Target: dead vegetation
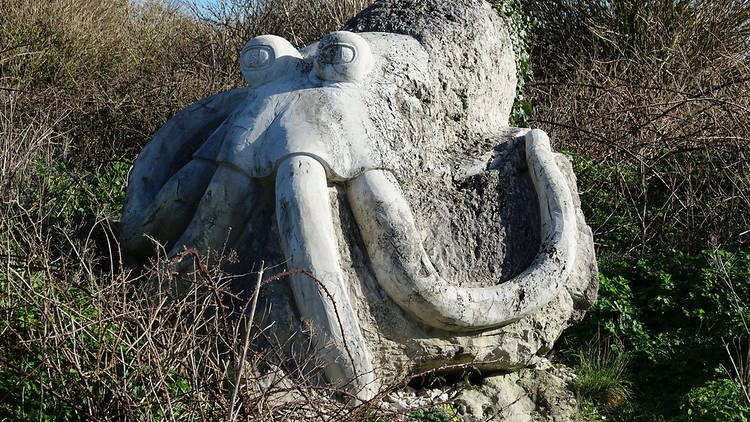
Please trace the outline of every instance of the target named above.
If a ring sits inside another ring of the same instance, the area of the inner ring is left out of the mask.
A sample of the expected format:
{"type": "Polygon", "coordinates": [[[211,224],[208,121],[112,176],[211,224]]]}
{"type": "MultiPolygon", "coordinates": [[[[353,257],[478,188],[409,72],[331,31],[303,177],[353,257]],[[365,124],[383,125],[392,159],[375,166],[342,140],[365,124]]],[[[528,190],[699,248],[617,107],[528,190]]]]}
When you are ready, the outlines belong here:
{"type": "Polygon", "coordinates": [[[531,124],[546,129],[558,147],[579,157],[576,170],[584,190],[584,212],[595,225],[595,237],[617,241],[628,237],[632,248],[641,252],[649,245],[687,250],[707,249],[713,246],[732,248],[750,244],[750,178],[750,137],[750,6],[745,2],[722,0],[623,2],[547,0],[524,2],[539,21],[533,54],[534,80],[526,94],[535,98],[535,111],[531,124]],[[616,210],[610,215],[595,215],[605,209],[616,210]]]}
{"type": "MultiPolygon", "coordinates": [[[[318,384],[319,365],[310,349],[290,356],[287,345],[274,340],[258,323],[263,311],[251,312],[258,282],[284,282],[277,279],[264,279],[262,272],[244,276],[255,281],[242,293],[228,287],[233,280],[216,267],[197,265],[185,294],[178,294],[164,263],[143,269],[124,267],[117,242],[117,224],[132,159],[164,121],[196,99],[242,84],[236,57],[240,46],[259,33],[280,33],[301,46],[339,27],[367,3],[356,1],[311,1],[226,2],[214,9],[190,9],[165,2],[61,0],[40,3],[24,0],[0,0],[0,236],[0,418],[16,420],[360,420],[380,417],[390,420],[406,419],[414,409],[386,410],[375,401],[347,407],[349,392],[333,389],[318,384]],[[266,345],[261,349],[249,346],[258,343],[266,345]]],[[[180,258],[200,263],[201,257],[188,252],[180,258]]],[[[384,388],[381,397],[410,380],[384,388]]],[[[442,403],[434,398],[426,407],[442,403]]]]}
{"type": "MultiPolygon", "coordinates": [[[[130,163],[157,128],[176,111],[199,98],[240,84],[235,46],[256,34],[231,32],[242,23],[238,14],[220,24],[195,18],[181,8],[162,2],[59,0],[44,2],[1,0],[0,5],[0,186],[0,413],[5,418],[24,420],[202,420],[291,419],[324,414],[327,420],[364,418],[366,407],[349,409],[304,378],[273,378],[271,368],[305,366],[314,373],[315,362],[285,362],[280,355],[282,344],[262,355],[245,346],[263,334],[259,329],[248,331],[251,303],[226,288],[229,279],[215,269],[196,273],[188,295],[177,297],[167,289],[156,291],[141,280],[167,277],[157,269],[138,274],[123,266],[116,239],[116,227],[130,163]]],[[[317,30],[326,32],[339,26],[344,2],[320,2],[318,12],[340,20],[319,21],[317,30]]],[[[300,43],[306,23],[293,21],[277,24],[295,30],[300,43]]],[[[274,31],[258,24],[252,28],[260,34],[274,31]]],[[[306,28],[304,37],[318,34],[306,28]]]]}

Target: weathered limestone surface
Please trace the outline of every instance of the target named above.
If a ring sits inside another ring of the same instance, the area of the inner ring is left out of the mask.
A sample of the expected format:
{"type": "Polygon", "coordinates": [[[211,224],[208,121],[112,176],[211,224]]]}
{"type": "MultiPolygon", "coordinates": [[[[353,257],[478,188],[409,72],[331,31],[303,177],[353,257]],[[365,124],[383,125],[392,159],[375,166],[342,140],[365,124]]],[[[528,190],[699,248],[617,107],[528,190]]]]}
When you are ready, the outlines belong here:
{"type": "MultiPolygon", "coordinates": [[[[506,127],[515,91],[515,67],[508,31],[489,3],[479,0],[380,0],[349,22],[344,29],[359,33],[337,32],[297,52],[279,37],[255,38],[243,51],[243,71],[250,86],[211,97],[181,112],[158,132],[135,164],[123,213],[123,247],[134,256],[146,256],[149,244],[141,235],[146,232],[167,243],[173,257],[183,245],[216,250],[227,241],[241,259],[229,271],[241,273],[262,260],[274,271],[306,269],[320,279],[336,299],[336,310],[313,282],[301,274],[266,285],[262,293],[263,317],[259,326],[299,358],[316,349],[328,379],[340,384],[353,375],[360,376],[353,389],[368,399],[377,388],[376,379],[383,385],[416,371],[456,362],[481,361],[486,370],[517,370],[549,351],[563,329],[579,320],[596,297],[597,275],[591,232],[583,218],[570,163],[564,156],[550,152],[545,133],[506,127]]],[[[235,281],[238,290],[253,288],[253,277],[235,281]]]]}
{"type": "Polygon", "coordinates": [[[567,422],[579,419],[578,404],[574,394],[565,387],[575,375],[570,369],[563,366],[556,367],[544,358],[535,361],[531,366],[512,373],[498,374],[484,378],[479,386],[463,391],[457,399],[458,406],[462,412],[464,422],[483,421],[489,419],[507,422],[530,422],[534,421],[557,422],[567,422]]]}
{"type": "MultiPolygon", "coordinates": [[[[505,127],[515,88],[515,69],[508,31],[487,2],[466,0],[456,2],[379,0],[344,27],[354,31],[382,31],[411,36],[396,44],[392,35],[370,35],[389,41],[381,48],[375,40],[368,38],[377,56],[384,57],[382,82],[375,83],[366,97],[375,116],[386,115],[374,122],[383,139],[404,157],[414,157],[393,170],[413,210],[427,254],[444,279],[460,286],[489,286],[515,277],[530,265],[541,245],[538,202],[525,161],[525,148],[515,129],[505,127]],[[411,47],[416,40],[421,48],[411,47]]],[[[362,317],[363,330],[377,362],[384,374],[401,374],[401,368],[422,368],[463,360],[498,360],[487,366],[498,369],[516,369],[549,350],[563,329],[579,319],[596,298],[597,276],[591,233],[581,213],[571,165],[563,155],[556,156],[557,163],[570,186],[576,211],[577,251],[574,269],[556,296],[538,312],[498,329],[460,335],[426,327],[401,310],[378,286],[368,265],[359,264],[367,255],[361,244],[347,207],[341,207],[341,251],[348,272],[362,279],[362,291],[356,293],[359,309],[367,310],[362,317]]],[[[334,199],[345,204],[338,191],[334,199]]]]}

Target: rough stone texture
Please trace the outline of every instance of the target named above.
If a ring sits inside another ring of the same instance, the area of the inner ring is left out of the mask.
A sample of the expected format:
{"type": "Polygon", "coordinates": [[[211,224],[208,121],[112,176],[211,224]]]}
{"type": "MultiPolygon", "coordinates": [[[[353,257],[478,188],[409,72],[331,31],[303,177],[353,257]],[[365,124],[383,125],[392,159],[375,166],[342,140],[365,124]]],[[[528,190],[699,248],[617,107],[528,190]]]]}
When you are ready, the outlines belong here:
{"type": "MultiPolygon", "coordinates": [[[[376,127],[402,159],[392,161],[404,163],[393,170],[414,212],[426,252],[443,277],[462,286],[485,286],[507,280],[525,270],[540,247],[538,204],[525,161],[523,142],[515,137],[517,130],[504,128],[515,91],[515,68],[507,29],[487,2],[467,0],[455,1],[378,1],[344,26],[348,30],[393,32],[413,36],[401,38],[376,34],[366,36],[384,69],[365,98],[371,108],[386,116],[375,120],[376,127]],[[424,52],[411,46],[417,40],[424,52]],[[388,45],[379,44],[378,36],[388,45]]],[[[355,221],[350,214],[344,192],[337,188],[335,198],[340,212],[342,264],[348,274],[361,280],[361,286],[353,282],[364,333],[368,340],[379,372],[396,376],[404,372],[468,360],[497,360],[486,368],[508,370],[525,366],[535,355],[547,353],[564,328],[578,320],[595,299],[598,284],[592,237],[582,215],[571,165],[565,157],[558,154],[557,163],[570,185],[577,211],[578,245],[575,270],[559,295],[537,313],[499,329],[461,335],[424,327],[405,314],[378,286],[363,250],[355,221]]]]}
{"type": "Polygon", "coordinates": [[[511,373],[487,377],[482,380],[482,384],[474,389],[468,389],[462,392],[457,401],[465,422],[483,421],[491,418],[498,421],[517,422],[543,421],[548,422],[565,422],[578,420],[578,404],[572,392],[566,386],[570,379],[571,370],[563,366],[554,367],[547,359],[539,359],[533,366],[511,373]]]}
{"type": "MultiPolygon", "coordinates": [[[[352,283],[352,297],[356,298],[362,329],[376,361],[375,367],[388,382],[407,372],[421,370],[457,362],[473,360],[494,362],[483,367],[495,370],[514,370],[527,365],[536,355],[548,352],[564,328],[580,319],[595,299],[597,284],[597,272],[590,229],[585,225],[578,197],[574,189],[578,228],[578,248],[575,270],[558,296],[539,311],[516,322],[497,329],[460,335],[423,326],[407,314],[380,289],[368,262],[356,225],[342,189],[333,187],[330,194],[342,229],[337,229],[344,270],[351,279],[359,278],[362,284],[352,283]]],[[[524,161],[523,144],[519,139],[510,138],[493,152],[489,169],[464,180],[461,186],[432,184],[424,193],[425,208],[412,202],[431,259],[436,262],[445,278],[456,280],[463,285],[480,286],[515,276],[528,266],[539,247],[539,219],[535,195],[524,161]]],[[[575,179],[569,162],[563,155],[557,155],[558,164],[573,189],[575,179]]]]}
{"type": "MultiPolygon", "coordinates": [[[[411,101],[418,106],[425,107],[428,114],[434,119],[442,122],[453,131],[445,133],[445,140],[429,139],[430,144],[438,147],[441,140],[451,144],[463,155],[476,146],[476,135],[494,134],[496,130],[506,126],[515,93],[515,71],[514,58],[507,29],[488,2],[477,0],[440,1],[428,0],[385,0],[376,2],[345,25],[345,29],[357,32],[383,32],[409,35],[421,44],[429,60],[427,72],[430,88],[416,86],[412,93],[421,104],[411,101]],[[456,145],[454,136],[463,142],[456,145]]],[[[420,67],[420,57],[407,56],[400,58],[420,67]]],[[[406,72],[390,72],[396,74],[406,75],[416,81],[410,69],[406,72]]],[[[394,52],[398,54],[399,49],[394,47],[394,52]]]]}
{"type": "MultiPolygon", "coordinates": [[[[365,109],[369,169],[385,169],[393,175],[411,209],[427,256],[444,280],[461,287],[488,287],[512,279],[530,266],[542,244],[539,203],[527,165],[521,130],[505,127],[515,91],[513,55],[507,30],[488,2],[478,0],[440,1],[380,0],[347,24],[345,29],[360,32],[373,51],[373,70],[353,94],[365,109]]],[[[377,376],[384,385],[410,372],[456,362],[487,361],[480,366],[488,371],[521,369],[549,350],[564,328],[579,320],[596,297],[597,275],[591,232],[583,218],[570,163],[563,155],[554,157],[570,189],[575,210],[576,230],[575,267],[554,298],[537,311],[503,327],[467,333],[449,332],[423,325],[395,303],[380,287],[349,202],[348,183],[358,172],[328,177],[333,237],[339,256],[341,276],[377,376]]],[[[161,184],[184,168],[197,168],[193,174],[221,175],[213,185],[195,175],[175,185],[199,200],[203,190],[230,195],[238,189],[252,199],[250,207],[221,211],[235,214],[230,246],[238,251],[241,262],[228,270],[241,273],[262,260],[277,272],[289,264],[281,240],[289,240],[288,228],[278,228],[287,212],[279,209],[276,174],[265,177],[269,169],[280,164],[282,153],[258,172],[243,171],[241,162],[233,174],[224,162],[205,165],[227,145],[205,142],[211,132],[237,108],[256,113],[242,98],[248,91],[235,90],[190,107],[187,121],[169,121],[161,131],[163,138],[184,136],[180,144],[149,144],[130,178],[151,190],[152,201],[161,184]],[[209,151],[191,158],[199,146],[209,151]]],[[[266,333],[288,346],[288,354],[304,354],[309,328],[301,321],[300,312],[287,279],[266,285],[260,302],[265,311],[260,326],[270,326],[266,333]],[[295,335],[299,342],[285,341],[295,335]]],[[[147,207],[150,201],[138,198],[138,187],[129,188],[123,226],[136,231],[128,222],[128,210],[147,207]]],[[[301,50],[295,71],[312,72],[316,43],[301,50]]],[[[315,88],[315,83],[300,78],[284,82],[293,87],[315,88]]],[[[254,285],[252,277],[235,281],[238,291],[254,285]]],[[[133,253],[143,252],[144,242],[131,239],[133,253]]],[[[214,225],[217,215],[210,213],[200,217],[214,225]]],[[[217,229],[211,234],[221,241],[227,232],[217,229]]],[[[197,199],[175,212],[198,206],[197,199]]],[[[180,238],[168,238],[172,245],[181,246],[180,238]]],[[[300,199],[301,194],[292,193],[291,199],[300,199]]]]}
{"type": "Polygon", "coordinates": [[[408,386],[386,395],[380,405],[386,411],[408,411],[412,409],[428,407],[437,403],[450,402],[463,422],[494,421],[519,422],[543,421],[548,422],[567,422],[579,419],[579,406],[571,386],[575,379],[575,374],[572,369],[560,364],[554,364],[545,358],[538,358],[529,366],[514,372],[495,374],[484,378],[471,384],[462,384],[461,389],[456,391],[454,386],[427,386],[416,390],[408,386]]]}

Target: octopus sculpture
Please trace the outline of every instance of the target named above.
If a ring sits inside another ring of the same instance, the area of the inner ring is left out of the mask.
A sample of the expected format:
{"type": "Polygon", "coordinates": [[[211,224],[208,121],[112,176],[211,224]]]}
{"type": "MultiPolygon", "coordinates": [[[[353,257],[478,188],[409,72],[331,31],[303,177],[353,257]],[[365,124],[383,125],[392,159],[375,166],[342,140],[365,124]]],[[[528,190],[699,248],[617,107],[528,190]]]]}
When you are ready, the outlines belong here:
{"type": "Polygon", "coordinates": [[[327,35],[317,44],[299,51],[284,39],[270,34],[254,38],[242,48],[240,65],[248,86],[206,98],[184,109],[162,127],[138,157],[133,168],[121,222],[121,246],[130,254],[145,255],[154,249],[146,234],[168,245],[169,256],[175,256],[188,246],[204,252],[235,244],[244,226],[259,206],[259,191],[269,187],[257,181],[272,178],[275,198],[274,213],[287,268],[306,270],[321,282],[320,286],[301,273],[288,280],[300,315],[315,329],[314,343],[326,362],[325,376],[334,385],[348,385],[362,399],[371,399],[378,389],[372,361],[342,273],[328,194],[329,184],[343,187],[378,283],[390,298],[421,324],[447,331],[466,332],[498,327],[516,320],[546,304],[556,293],[572,268],[576,257],[575,216],[570,190],[553,159],[547,135],[535,129],[525,135],[526,159],[539,201],[542,245],[529,268],[506,282],[487,287],[460,287],[442,278],[426,253],[412,211],[385,157],[394,151],[384,151],[373,122],[383,116],[373,116],[363,96],[377,58],[364,35],[341,30],[327,35]]]}

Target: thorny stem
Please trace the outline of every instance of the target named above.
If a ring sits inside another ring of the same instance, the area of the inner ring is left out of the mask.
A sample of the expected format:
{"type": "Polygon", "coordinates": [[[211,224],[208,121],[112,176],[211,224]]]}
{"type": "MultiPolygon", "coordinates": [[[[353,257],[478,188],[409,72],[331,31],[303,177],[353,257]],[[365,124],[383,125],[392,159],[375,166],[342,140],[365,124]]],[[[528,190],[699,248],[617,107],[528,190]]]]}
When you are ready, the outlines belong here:
{"type": "Polygon", "coordinates": [[[322,281],[319,280],[309,272],[304,270],[292,270],[294,271],[289,271],[278,274],[262,282],[263,285],[269,282],[276,280],[283,277],[295,274],[303,274],[315,281],[324,292],[333,305],[333,309],[335,313],[338,325],[341,332],[343,345],[345,350],[346,351],[355,372],[355,379],[364,374],[357,374],[355,361],[348,346],[344,329],[335,300],[322,281]]]}
{"type": "MultiPolygon", "coordinates": [[[[256,285],[253,296],[253,299],[250,316],[245,327],[245,333],[243,341],[243,349],[240,360],[238,364],[238,371],[230,403],[230,421],[235,421],[238,414],[235,414],[234,409],[245,362],[249,345],[250,333],[254,318],[264,271],[264,263],[262,260],[258,274],[256,285]]],[[[239,407],[236,411],[239,412],[239,407]]]]}

